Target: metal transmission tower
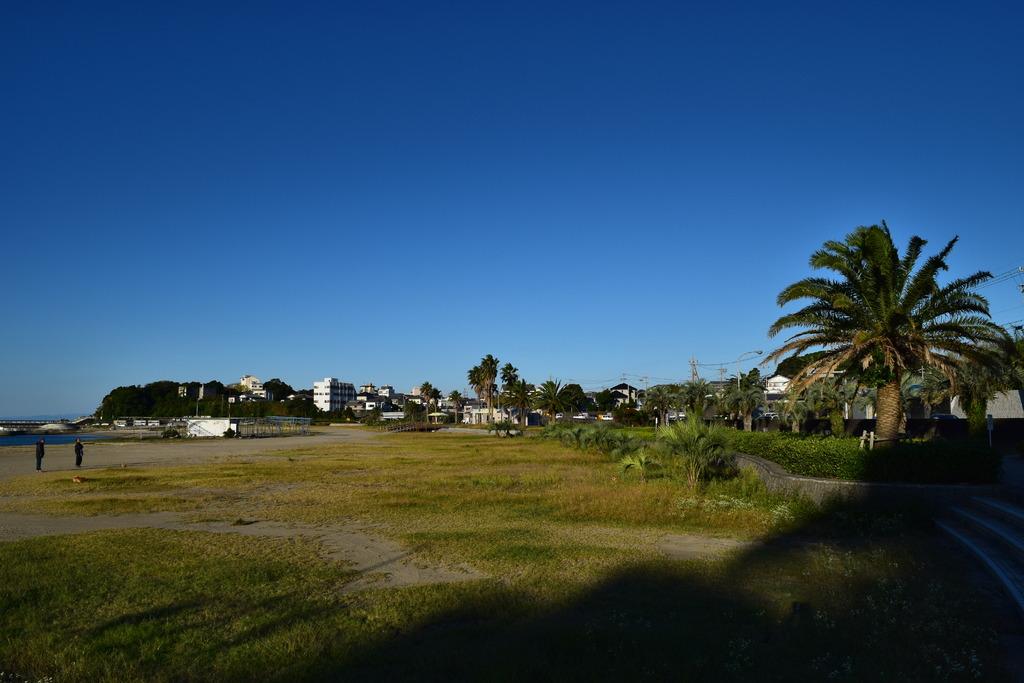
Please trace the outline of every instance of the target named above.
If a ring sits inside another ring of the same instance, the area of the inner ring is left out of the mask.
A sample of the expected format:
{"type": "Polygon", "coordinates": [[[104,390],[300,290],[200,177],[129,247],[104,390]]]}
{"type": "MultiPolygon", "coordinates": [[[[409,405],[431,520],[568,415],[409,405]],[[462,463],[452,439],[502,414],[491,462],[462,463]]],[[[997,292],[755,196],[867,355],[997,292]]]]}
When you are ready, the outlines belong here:
{"type": "Polygon", "coordinates": [[[691,377],[691,381],[695,382],[699,380],[698,365],[696,357],[692,356],[690,360],[691,377]]]}

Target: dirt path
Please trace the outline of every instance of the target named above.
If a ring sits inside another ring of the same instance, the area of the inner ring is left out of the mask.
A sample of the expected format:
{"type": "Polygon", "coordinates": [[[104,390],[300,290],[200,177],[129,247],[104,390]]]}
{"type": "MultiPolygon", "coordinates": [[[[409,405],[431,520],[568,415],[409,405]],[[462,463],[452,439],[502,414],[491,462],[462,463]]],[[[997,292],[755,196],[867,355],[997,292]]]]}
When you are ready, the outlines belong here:
{"type": "Polygon", "coordinates": [[[442,566],[425,562],[406,547],[375,533],[369,528],[355,525],[320,527],[257,521],[235,524],[224,522],[186,522],[179,513],[160,512],[156,513],[111,516],[61,517],[0,512],[0,543],[48,535],[74,534],[94,531],[145,528],[237,534],[252,537],[291,538],[298,536],[316,541],[321,547],[325,557],[344,563],[361,575],[346,587],[346,591],[355,591],[367,588],[453,582],[485,578],[484,574],[466,565],[442,566]]]}
{"type": "MultiPolygon", "coordinates": [[[[300,449],[339,443],[363,443],[380,437],[379,433],[353,427],[324,428],[320,433],[306,436],[254,439],[207,439],[172,442],[157,440],[109,443],[94,441],[86,443],[83,470],[122,466],[197,464],[232,457],[283,450],[300,449]]],[[[0,447],[0,479],[32,473],[35,468],[34,445],[0,447]]],[[[47,446],[43,464],[44,471],[74,471],[73,443],[47,446]]]]}
{"type": "Polygon", "coordinates": [[[717,538],[685,534],[664,534],[657,544],[657,548],[662,554],[671,559],[682,560],[703,559],[718,556],[733,550],[744,550],[749,549],[755,544],[752,542],[726,538],[717,538]]]}

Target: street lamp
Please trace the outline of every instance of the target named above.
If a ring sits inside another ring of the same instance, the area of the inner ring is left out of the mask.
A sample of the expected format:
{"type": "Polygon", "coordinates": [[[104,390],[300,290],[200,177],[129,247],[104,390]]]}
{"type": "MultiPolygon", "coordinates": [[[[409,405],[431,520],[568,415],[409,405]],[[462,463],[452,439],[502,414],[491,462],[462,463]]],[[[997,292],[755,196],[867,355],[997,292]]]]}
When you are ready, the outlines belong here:
{"type": "Polygon", "coordinates": [[[737,365],[737,387],[739,388],[740,384],[740,380],[741,370],[740,366],[741,362],[749,357],[758,356],[763,354],[763,350],[754,350],[743,353],[739,358],[734,361],[737,365]]]}

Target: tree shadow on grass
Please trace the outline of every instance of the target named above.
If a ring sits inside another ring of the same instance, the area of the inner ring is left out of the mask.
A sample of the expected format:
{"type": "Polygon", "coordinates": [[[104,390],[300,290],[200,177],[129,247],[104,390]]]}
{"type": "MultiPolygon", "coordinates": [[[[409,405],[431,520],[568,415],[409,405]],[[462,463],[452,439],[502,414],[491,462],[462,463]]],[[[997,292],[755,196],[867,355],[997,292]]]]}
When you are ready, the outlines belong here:
{"type": "Polygon", "coordinates": [[[595,587],[561,604],[540,608],[497,584],[494,591],[513,593],[496,601],[471,591],[447,612],[414,626],[342,662],[327,658],[311,664],[310,679],[430,680],[795,680],[1007,680],[999,631],[1021,630],[1018,617],[965,556],[936,536],[926,507],[867,500],[826,506],[812,519],[749,549],[716,562],[640,562],[609,576],[595,587]]]}

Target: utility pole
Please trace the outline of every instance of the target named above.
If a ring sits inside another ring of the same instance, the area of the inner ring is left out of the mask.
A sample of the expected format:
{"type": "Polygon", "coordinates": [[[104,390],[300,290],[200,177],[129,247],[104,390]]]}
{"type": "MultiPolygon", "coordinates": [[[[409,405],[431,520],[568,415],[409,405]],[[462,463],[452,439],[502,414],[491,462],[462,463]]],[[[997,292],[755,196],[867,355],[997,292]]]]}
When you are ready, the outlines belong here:
{"type": "Polygon", "coordinates": [[[692,356],[690,360],[691,377],[691,381],[695,382],[699,380],[698,367],[696,356],[692,356]]]}

